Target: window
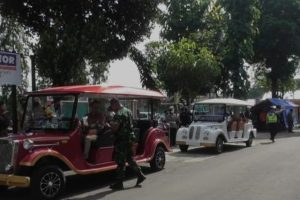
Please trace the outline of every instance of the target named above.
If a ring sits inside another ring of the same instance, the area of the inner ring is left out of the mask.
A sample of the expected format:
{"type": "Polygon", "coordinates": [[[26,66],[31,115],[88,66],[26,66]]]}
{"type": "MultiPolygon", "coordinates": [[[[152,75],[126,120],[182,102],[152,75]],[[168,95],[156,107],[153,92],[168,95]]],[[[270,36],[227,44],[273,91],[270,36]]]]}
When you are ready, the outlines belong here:
{"type": "Polygon", "coordinates": [[[71,124],[74,104],[75,100],[75,96],[69,95],[42,95],[40,96],[29,96],[26,107],[26,111],[23,126],[25,130],[32,129],[69,129],[71,124]]]}

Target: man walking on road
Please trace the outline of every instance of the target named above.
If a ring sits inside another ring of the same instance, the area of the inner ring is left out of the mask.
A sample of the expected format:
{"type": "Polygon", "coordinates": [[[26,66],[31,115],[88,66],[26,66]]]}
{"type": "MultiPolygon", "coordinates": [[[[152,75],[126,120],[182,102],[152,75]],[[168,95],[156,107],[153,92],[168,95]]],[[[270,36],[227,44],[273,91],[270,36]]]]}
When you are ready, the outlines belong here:
{"type": "Polygon", "coordinates": [[[290,109],[288,114],[287,115],[288,130],[288,132],[292,133],[293,131],[293,109],[290,109]]]}
{"type": "Polygon", "coordinates": [[[275,142],[275,137],[277,134],[279,128],[280,118],[281,111],[282,111],[279,106],[271,106],[271,110],[267,113],[266,122],[268,126],[270,133],[270,140],[273,142],[275,142]]]}
{"type": "Polygon", "coordinates": [[[134,170],[137,175],[137,179],[136,186],[143,182],[146,178],[143,174],[140,168],[134,160],[132,150],[132,143],[134,142],[135,138],[133,131],[133,123],[132,114],[130,110],[126,108],[116,99],[112,99],[110,102],[110,107],[115,113],[111,125],[112,130],[115,135],[115,140],[114,159],[117,164],[117,171],[116,182],[109,187],[115,190],[119,190],[123,189],[123,179],[125,174],[126,166],[126,160],[130,167],[134,170]]]}

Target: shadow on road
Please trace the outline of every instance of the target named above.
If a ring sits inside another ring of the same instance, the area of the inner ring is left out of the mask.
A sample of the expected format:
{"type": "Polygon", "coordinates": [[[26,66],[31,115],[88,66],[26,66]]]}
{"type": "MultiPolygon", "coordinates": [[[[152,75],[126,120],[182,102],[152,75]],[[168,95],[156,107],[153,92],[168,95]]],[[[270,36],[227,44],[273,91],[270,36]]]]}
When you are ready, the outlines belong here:
{"type": "MultiPolygon", "coordinates": [[[[93,200],[100,199],[110,194],[118,191],[111,190],[109,187],[110,184],[112,184],[115,176],[115,171],[111,171],[109,172],[105,172],[100,174],[88,175],[89,176],[83,175],[76,175],[68,177],[67,189],[63,198],[65,199],[74,200],[86,200],[84,199],[93,200]],[[107,188],[107,190],[98,192],[95,190],[101,189],[105,189],[103,188],[107,188]],[[81,196],[81,194],[86,194],[84,197],[76,197],[76,195],[80,195],[81,196]],[[92,192],[92,195],[87,193],[92,192]]],[[[126,171],[126,177],[124,181],[124,184],[125,190],[139,189],[142,186],[138,187],[137,187],[133,185],[132,186],[128,186],[125,181],[131,180],[136,178],[133,172],[129,167],[126,171]]],[[[153,172],[150,167],[147,167],[141,166],[142,170],[144,174],[149,175],[153,172]]],[[[155,172],[158,173],[160,172],[155,172]]]]}
{"type": "MultiPolygon", "coordinates": [[[[115,175],[115,171],[104,172],[104,173],[88,175],[72,175],[66,177],[66,189],[61,199],[78,200],[93,200],[100,199],[108,195],[119,191],[114,191],[109,188],[109,185],[113,182],[115,175]],[[102,191],[96,191],[100,189],[102,191]],[[105,191],[102,190],[105,189],[105,191]]],[[[11,188],[6,191],[0,195],[2,200],[11,200],[30,199],[30,190],[25,188],[11,188]]],[[[135,187],[134,182],[132,186],[127,185],[125,181],[136,179],[132,170],[128,168],[126,172],[126,177],[124,182],[125,184],[125,190],[139,189],[141,187],[135,187]]],[[[143,172],[147,175],[154,173],[151,169],[150,167],[141,166],[143,172]]],[[[155,172],[156,173],[160,172],[155,172]]]]}
{"type": "MultiPolygon", "coordinates": [[[[87,195],[83,197],[72,197],[66,198],[66,197],[63,199],[68,200],[88,200],[86,199],[91,200],[97,200],[102,198],[106,196],[115,192],[120,192],[116,190],[112,190],[108,189],[107,191],[103,191],[95,194],[87,195]]],[[[125,190],[129,190],[141,188],[141,186],[131,186],[133,187],[129,187],[122,189],[125,190]]]]}
{"type": "MultiPolygon", "coordinates": [[[[190,158],[197,157],[205,157],[209,156],[218,155],[214,152],[214,148],[204,147],[200,147],[198,148],[194,148],[190,149],[186,152],[180,152],[182,151],[169,153],[170,156],[179,157],[192,157],[190,158]]],[[[237,144],[225,144],[224,147],[224,153],[229,152],[237,151],[241,149],[245,148],[245,144],[239,143],[237,144]]]]}
{"type": "Polygon", "coordinates": [[[262,142],[259,144],[264,145],[269,145],[275,143],[271,141],[269,142],[262,142]]]}
{"type": "MultiPolygon", "coordinates": [[[[285,138],[296,137],[300,137],[300,129],[295,129],[294,132],[290,133],[285,130],[279,131],[277,135],[276,134],[276,138],[285,138]]],[[[270,137],[270,133],[267,131],[263,132],[259,132],[257,133],[257,137],[258,141],[260,139],[269,139],[270,137]]]]}
{"type": "Polygon", "coordinates": [[[1,200],[3,199],[4,200],[13,200],[26,199],[30,199],[29,197],[29,193],[30,193],[29,189],[23,188],[11,188],[13,189],[8,189],[8,190],[1,194],[1,200]]]}

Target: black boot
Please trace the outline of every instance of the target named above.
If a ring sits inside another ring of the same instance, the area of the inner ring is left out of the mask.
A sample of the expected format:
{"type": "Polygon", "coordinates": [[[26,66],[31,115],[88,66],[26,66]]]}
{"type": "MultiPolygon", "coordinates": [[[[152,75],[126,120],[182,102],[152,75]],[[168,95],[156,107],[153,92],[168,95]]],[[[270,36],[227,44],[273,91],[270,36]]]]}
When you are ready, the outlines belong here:
{"type": "Polygon", "coordinates": [[[138,172],[137,183],[136,181],[136,186],[139,186],[141,182],[142,183],[146,178],[142,172],[140,172],[139,174],[138,172]]]}
{"type": "Polygon", "coordinates": [[[110,185],[109,187],[113,190],[123,190],[124,189],[123,182],[119,180],[115,182],[115,183],[110,185]]]}

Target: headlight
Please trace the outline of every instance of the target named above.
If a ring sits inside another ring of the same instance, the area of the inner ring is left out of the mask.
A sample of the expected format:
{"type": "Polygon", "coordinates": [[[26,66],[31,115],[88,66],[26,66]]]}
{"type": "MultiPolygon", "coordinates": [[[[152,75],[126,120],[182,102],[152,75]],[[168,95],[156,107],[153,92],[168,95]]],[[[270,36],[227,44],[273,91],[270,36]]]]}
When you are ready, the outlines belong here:
{"type": "Polygon", "coordinates": [[[203,135],[207,136],[211,133],[210,132],[209,130],[205,130],[203,133],[203,135]]]}
{"type": "Polygon", "coordinates": [[[188,130],[186,129],[184,130],[183,131],[183,135],[187,136],[188,134],[188,130]]]}
{"type": "Polygon", "coordinates": [[[182,139],[187,139],[188,131],[189,130],[185,129],[182,131],[182,139]]]}
{"type": "Polygon", "coordinates": [[[7,164],[5,168],[5,172],[9,172],[12,171],[13,167],[11,166],[13,165],[7,164]]]}
{"type": "Polygon", "coordinates": [[[33,141],[29,139],[25,139],[27,140],[24,140],[23,144],[23,148],[27,150],[31,149],[33,146],[33,141]]]}

